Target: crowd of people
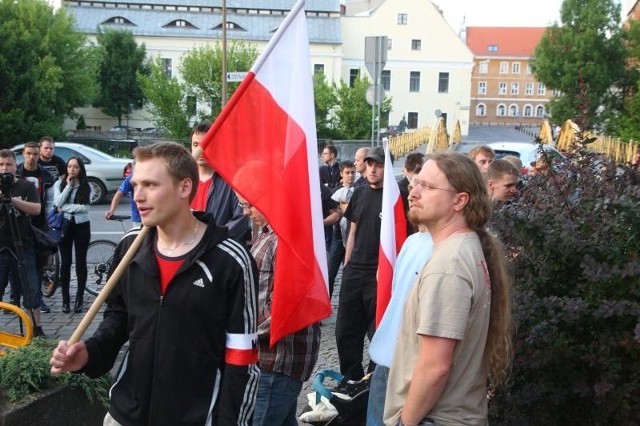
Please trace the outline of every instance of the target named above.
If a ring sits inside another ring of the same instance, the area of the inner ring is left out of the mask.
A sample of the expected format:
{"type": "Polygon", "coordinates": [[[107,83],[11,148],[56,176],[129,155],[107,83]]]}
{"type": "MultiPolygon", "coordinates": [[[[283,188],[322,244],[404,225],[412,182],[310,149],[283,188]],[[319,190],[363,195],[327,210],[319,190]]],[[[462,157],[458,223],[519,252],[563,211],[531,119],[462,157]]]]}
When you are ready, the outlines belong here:
{"type": "MultiPolygon", "coordinates": [[[[76,372],[96,377],[111,370],[124,343],[129,345],[113,387],[105,425],[154,424],[297,425],[297,397],[317,366],[321,328],[317,322],[270,345],[271,310],[278,239],[264,214],[230,187],[202,156],[194,159],[193,153],[178,144],[158,143],[134,149],[135,172],[126,178],[104,217],[112,216],[122,195],[131,195],[134,222],[151,228],[109,297],[102,321],[91,338],[70,345],[61,340],[51,356],[51,373],[76,372]]],[[[328,292],[331,296],[338,271],[343,267],[335,329],[336,347],[342,380],[335,392],[371,373],[367,425],[486,424],[488,388],[504,382],[511,357],[510,283],[499,241],[485,229],[494,202],[507,202],[517,196],[520,168],[508,159],[497,160],[489,147],[480,147],[466,155],[451,153],[407,155],[398,188],[408,220],[407,237],[396,260],[391,300],[380,323],[376,324],[377,274],[386,154],[381,147],[357,149],[353,159],[338,160],[338,149],[331,144],[323,148],[319,170],[329,276],[328,292]],[[368,365],[364,365],[365,338],[370,340],[368,365]]],[[[39,144],[27,142],[20,174],[12,151],[0,150],[0,169],[17,175],[13,202],[25,225],[43,226],[45,213],[56,208],[72,223],[61,244],[62,312],[82,313],[86,266],[86,249],[91,235],[88,211],[90,192],[82,159],[72,158],[61,165],[54,158],[54,141],[45,137],[39,144]],[[74,257],[79,288],[72,309],[69,291],[69,275],[74,257]]],[[[21,303],[33,310],[39,335],[44,335],[39,319],[42,301],[37,273],[29,277],[30,296],[21,303]]],[[[116,248],[116,265],[141,231],[136,225],[116,248]]],[[[191,150],[196,150],[209,128],[200,124],[191,132],[191,150]]],[[[12,258],[2,251],[0,283],[8,282],[12,258]]],[[[17,304],[21,290],[12,286],[11,301],[17,304]]],[[[268,192],[268,183],[255,178],[253,183],[268,192]]],[[[29,262],[35,266],[35,251],[31,249],[29,262]]]]}

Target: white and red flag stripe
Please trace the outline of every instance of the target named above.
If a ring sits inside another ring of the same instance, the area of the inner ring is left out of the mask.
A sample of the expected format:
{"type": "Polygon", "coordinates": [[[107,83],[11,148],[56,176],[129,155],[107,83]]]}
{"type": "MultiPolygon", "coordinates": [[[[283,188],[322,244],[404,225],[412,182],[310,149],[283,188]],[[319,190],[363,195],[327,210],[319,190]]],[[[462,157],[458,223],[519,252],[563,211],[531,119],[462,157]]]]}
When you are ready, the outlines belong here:
{"type": "Polygon", "coordinates": [[[383,140],[385,156],[383,191],[382,202],[382,211],[379,254],[377,277],[376,328],[380,322],[391,297],[393,274],[396,258],[407,236],[407,225],[404,205],[398,185],[395,179],[388,143],[383,140]]]}
{"type": "Polygon", "coordinates": [[[201,143],[205,157],[211,165],[237,192],[266,217],[279,239],[276,253],[270,341],[272,345],[283,337],[329,316],[331,312],[327,281],[327,267],[319,180],[312,75],[304,0],[299,0],[293,7],[234,94],[224,108],[201,143]]]}

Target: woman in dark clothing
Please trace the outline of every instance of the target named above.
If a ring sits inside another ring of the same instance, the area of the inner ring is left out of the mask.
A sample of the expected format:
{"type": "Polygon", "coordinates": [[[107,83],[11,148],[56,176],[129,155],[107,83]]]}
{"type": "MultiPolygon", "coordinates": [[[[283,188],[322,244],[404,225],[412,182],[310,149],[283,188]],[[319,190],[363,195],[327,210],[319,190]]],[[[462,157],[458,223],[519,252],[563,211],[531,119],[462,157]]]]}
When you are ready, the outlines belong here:
{"type": "Polygon", "coordinates": [[[74,313],[81,313],[83,309],[83,296],[87,278],[87,251],[91,236],[88,207],[90,202],[91,190],[87,177],[85,166],[80,157],[70,157],[66,166],[66,173],[54,186],[54,203],[58,210],[65,212],[65,218],[69,220],[69,225],[62,240],[59,244],[61,259],[60,283],[62,289],[63,303],[62,312],[66,313],[70,312],[70,297],[69,293],[70,273],[72,261],[72,250],[75,245],[75,254],[76,272],[78,287],[74,307],[74,313]]]}

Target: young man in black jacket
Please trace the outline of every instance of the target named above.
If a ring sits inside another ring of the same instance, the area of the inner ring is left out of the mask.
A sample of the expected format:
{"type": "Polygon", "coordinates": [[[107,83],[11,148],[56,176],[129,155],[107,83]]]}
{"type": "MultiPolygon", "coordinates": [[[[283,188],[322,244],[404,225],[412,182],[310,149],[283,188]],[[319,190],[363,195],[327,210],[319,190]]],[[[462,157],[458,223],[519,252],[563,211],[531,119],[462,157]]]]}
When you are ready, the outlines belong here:
{"type": "MultiPolygon", "coordinates": [[[[139,249],[109,297],[103,320],[93,336],[86,341],[69,346],[63,340],[54,351],[51,362],[53,374],[69,371],[82,372],[93,378],[110,370],[122,345],[129,340],[129,350],[111,394],[111,404],[104,424],[139,425],[249,425],[254,409],[259,373],[257,366],[257,272],[255,263],[245,248],[229,237],[226,229],[215,225],[209,214],[192,215],[189,205],[198,185],[198,169],[189,152],[178,144],[159,143],[137,148],[134,152],[136,163],[133,177],[134,195],[144,225],[151,228],[139,249]]],[[[124,255],[138,230],[133,230],[116,248],[116,264],[124,255]]]]}

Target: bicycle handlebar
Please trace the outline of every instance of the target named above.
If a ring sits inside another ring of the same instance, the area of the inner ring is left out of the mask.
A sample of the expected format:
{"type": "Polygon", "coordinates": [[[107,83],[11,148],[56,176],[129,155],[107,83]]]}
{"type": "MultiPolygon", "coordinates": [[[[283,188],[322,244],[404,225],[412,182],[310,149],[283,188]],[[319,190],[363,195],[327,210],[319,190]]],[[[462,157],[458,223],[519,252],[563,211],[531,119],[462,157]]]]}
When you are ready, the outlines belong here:
{"type": "Polygon", "coordinates": [[[130,219],[132,217],[129,215],[117,215],[113,214],[115,215],[111,215],[107,220],[119,221],[122,222],[122,221],[130,219]]]}

